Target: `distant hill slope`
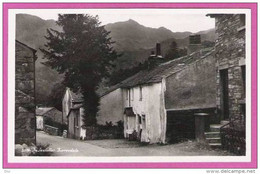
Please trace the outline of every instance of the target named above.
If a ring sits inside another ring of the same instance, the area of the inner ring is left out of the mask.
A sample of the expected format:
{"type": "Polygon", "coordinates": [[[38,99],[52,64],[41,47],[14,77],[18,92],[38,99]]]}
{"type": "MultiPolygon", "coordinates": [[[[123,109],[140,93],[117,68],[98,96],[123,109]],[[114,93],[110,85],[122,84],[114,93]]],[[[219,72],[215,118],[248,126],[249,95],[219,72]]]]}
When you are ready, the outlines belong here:
{"type": "MultiPolygon", "coordinates": [[[[183,48],[188,46],[189,42],[189,35],[193,33],[189,32],[173,32],[163,27],[157,28],[159,29],[154,28],[146,27],[140,24],[135,21],[130,19],[130,20],[122,22],[118,22],[106,25],[105,28],[109,31],[111,31],[110,35],[112,39],[116,42],[113,47],[119,52],[123,52],[123,56],[117,61],[117,67],[122,69],[129,68],[147,59],[151,52],[154,48],[156,43],[159,42],[161,43],[162,51],[163,56],[169,48],[172,41],[176,41],[179,47],[183,48]]],[[[211,29],[209,30],[201,31],[196,34],[201,34],[202,41],[208,40],[209,41],[215,41],[215,29],[211,29]]]]}
{"type": "MultiPolygon", "coordinates": [[[[112,23],[105,26],[108,31],[111,31],[110,35],[115,42],[114,48],[119,52],[124,54],[117,61],[117,68],[120,69],[129,68],[143,61],[147,58],[157,42],[161,42],[163,55],[169,47],[171,42],[175,40],[180,47],[188,47],[188,37],[192,32],[173,32],[163,27],[157,29],[155,28],[146,27],[133,20],[128,20],[128,21],[112,23]]],[[[38,103],[43,103],[48,101],[48,97],[54,85],[62,81],[63,77],[53,70],[41,64],[44,60],[42,59],[43,55],[39,48],[43,48],[46,41],[45,37],[47,28],[52,28],[61,31],[61,27],[57,26],[54,20],[44,20],[36,16],[25,14],[18,14],[16,17],[16,39],[36,49],[38,58],[36,62],[36,98],[38,103]]],[[[202,40],[214,41],[215,33],[213,28],[212,30],[202,31],[198,33],[202,35],[202,40]]]]}
{"type": "Polygon", "coordinates": [[[161,27],[157,29],[155,28],[146,27],[142,25],[141,25],[135,21],[130,19],[130,20],[122,22],[117,22],[112,24],[108,24],[104,27],[109,31],[111,31],[111,36],[114,41],[116,41],[115,48],[119,51],[134,51],[142,49],[148,49],[152,48],[155,44],[156,42],[160,42],[170,38],[179,38],[181,39],[186,37],[191,34],[190,32],[176,33],[174,33],[168,29],[161,27]]]}
{"type": "Polygon", "coordinates": [[[42,58],[44,54],[38,49],[44,47],[45,42],[46,44],[46,39],[43,37],[46,35],[46,31],[48,28],[52,28],[57,30],[61,30],[61,28],[57,26],[54,20],[44,20],[38,17],[26,14],[17,14],[16,17],[16,38],[19,42],[20,41],[37,50],[37,51],[36,72],[35,77],[36,75],[36,97],[37,103],[41,103],[43,104],[47,102],[48,101],[48,97],[53,87],[56,83],[60,83],[62,79],[62,75],[59,75],[56,71],[49,68],[40,63],[44,61],[42,58]]]}

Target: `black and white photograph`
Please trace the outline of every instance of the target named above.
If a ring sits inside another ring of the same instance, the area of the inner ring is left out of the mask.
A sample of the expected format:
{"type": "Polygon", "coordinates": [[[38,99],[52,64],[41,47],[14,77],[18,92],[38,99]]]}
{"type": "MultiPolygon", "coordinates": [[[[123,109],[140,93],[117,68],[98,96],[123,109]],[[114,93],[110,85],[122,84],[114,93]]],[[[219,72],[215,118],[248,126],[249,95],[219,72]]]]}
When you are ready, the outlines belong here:
{"type": "Polygon", "coordinates": [[[239,11],[226,10],[220,11],[213,10],[165,9],[107,9],[51,10],[38,9],[15,13],[15,113],[14,150],[15,156],[67,156],[90,157],[124,157],[165,156],[169,157],[182,156],[247,156],[246,123],[249,115],[246,114],[246,33],[247,14],[243,10],[239,11]]]}

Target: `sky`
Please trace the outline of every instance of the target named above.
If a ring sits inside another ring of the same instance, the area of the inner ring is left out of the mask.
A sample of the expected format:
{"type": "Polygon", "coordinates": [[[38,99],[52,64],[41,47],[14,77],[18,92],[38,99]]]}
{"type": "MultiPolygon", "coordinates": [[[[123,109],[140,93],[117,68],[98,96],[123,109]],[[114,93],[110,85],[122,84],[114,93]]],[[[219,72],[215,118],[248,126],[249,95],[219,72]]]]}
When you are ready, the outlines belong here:
{"type": "Polygon", "coordinates": [[[208,12],[201,10],[188,10],[166,9],[107,9],[78,9],[75,11],[67,9],[60,10],[54,9],[42,10],[36,9],[38,10],[32,10],[26,13],[31,14],[39,17],[46,20],[51,19],[58,20],[58,13],[84,13],[89,14],[94,16],[97,15],[99,16],[99,19],[104,26],[109,23],[113,23],[122,21],[126,21],[130,19],[137,21],[140,24],[149,27],[155,28],[164,27],[174,32],[180,32],[189,31],[194,33],[196,32],[214,28],[215,24],[214,19],[206,16],[208,12]]]}

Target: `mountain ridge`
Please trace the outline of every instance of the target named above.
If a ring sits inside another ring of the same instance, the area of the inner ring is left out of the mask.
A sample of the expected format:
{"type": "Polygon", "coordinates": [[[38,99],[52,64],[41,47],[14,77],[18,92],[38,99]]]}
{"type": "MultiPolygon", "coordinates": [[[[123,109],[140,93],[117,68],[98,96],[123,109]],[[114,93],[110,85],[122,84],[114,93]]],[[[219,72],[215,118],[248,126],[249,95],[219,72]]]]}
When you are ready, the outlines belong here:
{"type": "MultiPolygon", "coordinates": [[[[153,28],[144,26],[133,20],[129,19],[128,21],[124,21],[108,24],[104,27],[109,31],[111,31],[110,36],[115,42],[114,48],[120,53],[124,53],[122,57],[119,58],[116,64],[118,68],[124,69],[134,66],[148,58],[151,50],[154,49],[156,42],[162,42],[162,49],[164,52],[168,48],[171,41],[176,41],[179,47],[187,47],[188,43],[188,37],[192,32],[173,32],[165,27],[153,28]]],[[[36,73],[36,97],[39,103],[43,103],[48,100],[48,95],[50,95],[52,89],[55,84],[61,83],[63,76],[55,71],[40,63],[44,61],[43,54],[38,48],[43,48],[46,41],[45,36],[48,28],[52,28],[61,32],[61,27],[57,26],[54,20],[45,20],[40,18],[40,17],[27,14],[16,14],[16,39],[37,50],[36,73]]],[[[212,41],[215,36],[213,33],[214,29],[207,31],[200,31],[202,35],[202,40],[208,40],[212,41]]]]}

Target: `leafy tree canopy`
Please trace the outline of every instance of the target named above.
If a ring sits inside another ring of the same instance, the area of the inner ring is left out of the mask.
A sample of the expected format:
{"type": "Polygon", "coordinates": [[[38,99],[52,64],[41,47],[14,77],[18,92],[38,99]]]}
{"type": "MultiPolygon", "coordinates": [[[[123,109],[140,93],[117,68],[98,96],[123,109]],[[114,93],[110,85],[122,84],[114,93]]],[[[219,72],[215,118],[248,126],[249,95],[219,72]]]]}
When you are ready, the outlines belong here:
{"type": "Polygon", "coordinates": [[[105,77],[109,77],[114,61],[118,56],[116,52],[112,47],[113,42],[109,36],[110,32],[106,31],[99,21],[98,16],[92,16],[85,14],[59,14],[57,25],[62,26],[62,32],[52,29],[48,29],[45,37],[47,40],[47,44],[45,44],[45,48],[40,50],[45,54],[44,58],[48,60],[44,64],[54,69],[65,76],[63,81],[64,85],[70,88],[75,92],[80,91],[83,95],[84,100],[83,105],[85,111],[84,122],[86,126],[94,125],[96,122],[96,114],[98,110],[99,98],[95,92],[101,79],[105,77]]]}
{"type": "Polygon", "coordinates": [[[183,48],[183,49],[178,48],[178,46],[176,42],[174,41],[173,41],[170,46],[170,47],[165,56],[166,59],[170,60],[174,59],[187,55],[187,49],[183,48]]]}

